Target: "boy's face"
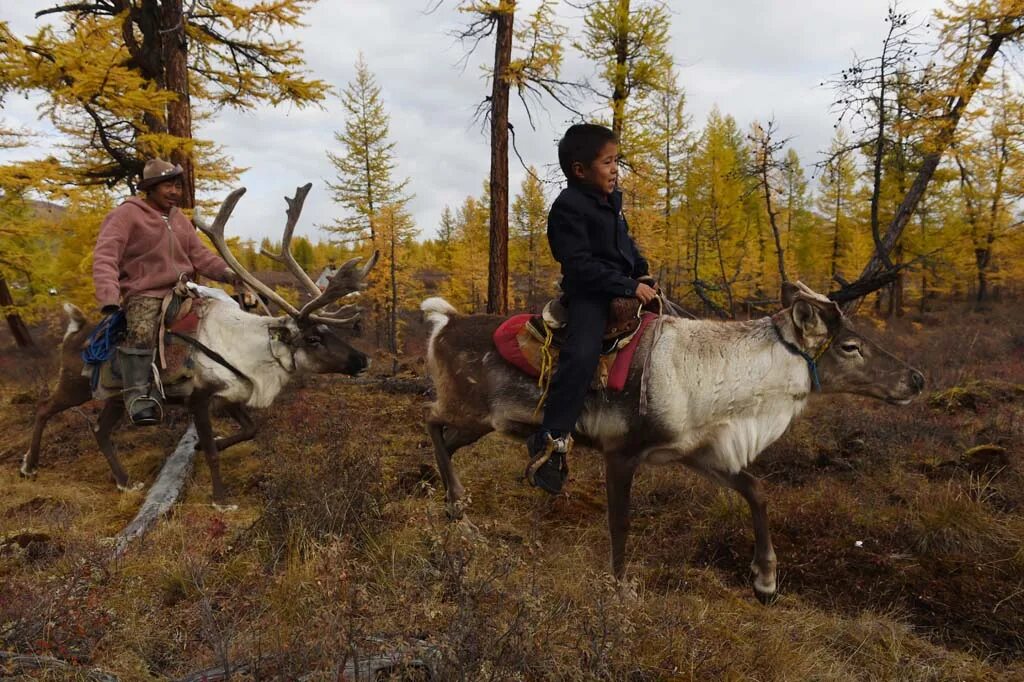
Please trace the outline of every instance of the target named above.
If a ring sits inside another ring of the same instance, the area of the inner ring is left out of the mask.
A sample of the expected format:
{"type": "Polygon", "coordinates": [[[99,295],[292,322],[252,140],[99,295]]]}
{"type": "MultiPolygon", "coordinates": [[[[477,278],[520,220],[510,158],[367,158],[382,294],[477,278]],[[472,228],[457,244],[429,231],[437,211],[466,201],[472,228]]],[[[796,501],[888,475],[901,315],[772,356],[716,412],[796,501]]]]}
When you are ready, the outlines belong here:
{"type": "Polygon", "coordinates": [[[599,190],[605,194],[610,194],[614,191],[617,181],[617,168],[618,148],[617,143],[609,141],[602,147],[597,156],[589,165],[585,165],[581,162],[574,162],[572,168],[578,180],[599,190]]]}

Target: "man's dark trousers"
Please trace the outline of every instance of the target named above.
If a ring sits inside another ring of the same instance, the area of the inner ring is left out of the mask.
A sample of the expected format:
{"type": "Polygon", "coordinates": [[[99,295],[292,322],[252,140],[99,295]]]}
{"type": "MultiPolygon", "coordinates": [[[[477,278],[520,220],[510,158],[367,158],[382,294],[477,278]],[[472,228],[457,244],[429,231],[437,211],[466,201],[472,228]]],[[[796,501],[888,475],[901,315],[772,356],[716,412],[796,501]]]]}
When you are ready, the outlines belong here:
{"type": "Polygon", "coordinates": [[[575,296],[568,299],[568,312],[567,335],[559,353],[557,364],[545,404],[542,427],[556,437],[572,434],[582,409],[587,391],[593,379],[599,362],[603,336],[609,312],[610,298],[605,296],[575,296]]]}

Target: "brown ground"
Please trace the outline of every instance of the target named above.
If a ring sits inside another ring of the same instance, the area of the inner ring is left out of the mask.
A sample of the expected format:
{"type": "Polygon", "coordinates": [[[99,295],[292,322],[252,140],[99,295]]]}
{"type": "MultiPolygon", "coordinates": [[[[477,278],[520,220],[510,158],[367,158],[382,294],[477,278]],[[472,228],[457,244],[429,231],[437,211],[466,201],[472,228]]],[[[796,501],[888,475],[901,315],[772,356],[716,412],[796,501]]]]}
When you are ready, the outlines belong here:
{"type": "MultiPolygon", "coordinates": [[[[46,361],[29,361],[11,349],[0,351],[0,587],[0,651],[43,654],[116,673],[124,680],[173,678],[228,662],[250,666],[239,679],[330,679],[353,656],[393,650],[428,656],[442,679],[921,679],[1024,679],[1024,314],[1015,303],[978,314],[949,311],[873,325],[886,346],[923,370],[930,382],[927,397],[903,409],[851,397],[822,397],[754,467],[766,479],[783,596],[774,607],[761,607],[751,595],[747,570],[753,546],[748,512],[742,500],[680,470],[664,467],[642,470],[635,489],[628,590],[608,578],[602,471],[595,455],[579,450],[568,495],[553,500],[521,484],[522,448],[494,435],[457,455],[456,465],[473,498],[469,514],[476,528],[446,524],[427,439],[421,426],[425,396],[327,378],[308,379],[259,416],[263,423],[257,440],[226,452],[222,469],[241,508],[225,516],[210,508],[208,471],[201,460],[182,506],[119,562],[109,562],[109,538],[131,520],[142,494],[118,494],[82,417],[95,417],[95,405],[52,422],[39,477],[30,483],[16,476],[32,417],[31,399],[45,385],[46,361]]],[[[116,438],[132,478],[150,483],[185,425],[180,416],[169,430],[123,431],[116,438]]]]}

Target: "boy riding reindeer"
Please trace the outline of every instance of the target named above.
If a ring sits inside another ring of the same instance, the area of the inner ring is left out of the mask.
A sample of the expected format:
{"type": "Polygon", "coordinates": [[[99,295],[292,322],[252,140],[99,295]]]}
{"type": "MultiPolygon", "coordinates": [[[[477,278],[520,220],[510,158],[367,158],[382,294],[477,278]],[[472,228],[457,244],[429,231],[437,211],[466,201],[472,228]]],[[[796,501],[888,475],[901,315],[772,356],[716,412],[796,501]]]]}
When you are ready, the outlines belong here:
{"type": "Polygon", "coordinates": [[[622,196],[617,187],[618,163],[618,144],[614,133],[601,125],[578,124],[570,127],[558,145],[558,159],[569,184],[552,205],[548,219],[548,238],[554,258],[561,264],[563,299],[568,314],[566,334],[545,403],[541,428],[526,441],[532,464],[528,470],[528,481],[553,495],[559,493],[568,475],[566,457],[572,445],[572,433],[582,410],[587,391],[598,365],[611,302],[615,297],[635,297],[646,305],[657,297],[653,279],[648,274],[648,264],[630,235],[622,211],[622,196]]]}

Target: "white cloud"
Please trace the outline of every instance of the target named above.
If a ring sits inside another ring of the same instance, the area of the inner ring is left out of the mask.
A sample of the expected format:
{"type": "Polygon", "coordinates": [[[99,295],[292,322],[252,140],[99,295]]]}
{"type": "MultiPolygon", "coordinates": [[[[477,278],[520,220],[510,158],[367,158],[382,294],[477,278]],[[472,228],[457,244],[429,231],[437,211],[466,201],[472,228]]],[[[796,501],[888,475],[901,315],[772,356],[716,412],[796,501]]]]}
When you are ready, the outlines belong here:
{"type": "MultiPolygon", "coordinates": [[[[444,205],[458,206],[467,195],[479,195],[489,170],[488,137],[472,119],[476,106],[488,92],[479,65],[489,61],[493,42],[484,40],[466,65],[459,67],[465,48],[451,35],[467,18],[455,10],[457,0],[446,0],[434,13],[424,14],[429,0],[323,0],[306,17],[307,26],[292,36],[302,44],[311,74],[341,90],[353,76],[357,54],[362,51],[383,92],[397,154],[399,177],[410,178],[411,209],[422,234],[433,235],[444,205]]],[[[805,163],[813,162],[832,136],[831,93],[818,84],[847,65],[853,54],[877,54],[885,30],[886,0],[839,3],[804,0],[720,0],[714,3],[672,2],[672,49],[696,128],[700,128],[714,105],[745,129],[750,122],[774,116],[783,135],[789,137],[805,163]]],[[[283,196],[308,181],[314,182],[297,232],[320,237],[314,225],[329,223],[343,211],[331,201],[325,181],[334,177],[325,150],[338,148],[332,136],[345,122],[336,96],[319,108],[265,108],[252,112],[223,111],[196,132],[221,144],[237,165],[251,168],[241,178],[250,191],[237,207],[229,231],[249,237],[278,237],[285,221],[283,196]]],[[[571,117],[554,106],[534,117],[538,128],[532,131],[517,103],[512,113],[519,149],[526,162],[541,168],[555,162],[555,142],[571,117]]],[[[33,12],[50,4],[43,2],[5,2],[0,15],[22,36],[37,29],[33,12]]],[[[35,102],[10,97],[0,115],[10,123],[35,124],[35,102]]],[[[592,75],[592,66],[569,50],[564,76],[592,75]]],[[[940,0],[906,0],[900,6],[924,19],[940,0]]],[[[2,154],[0,160],[44,153],[54,144],[51,136],[31,150],[2,154]]],[[[564,5],[559,9],[576,34],[580,25],[579,11],[564,5]]],[[[524,175],[514,155],[509,166],[514,192],[524,175]]],[[[522,0],[521,16],[536,6],[536,0],[522,0]]],[[[600,105],[592,102],[582,109],[593,112],[600,105]]]]}

